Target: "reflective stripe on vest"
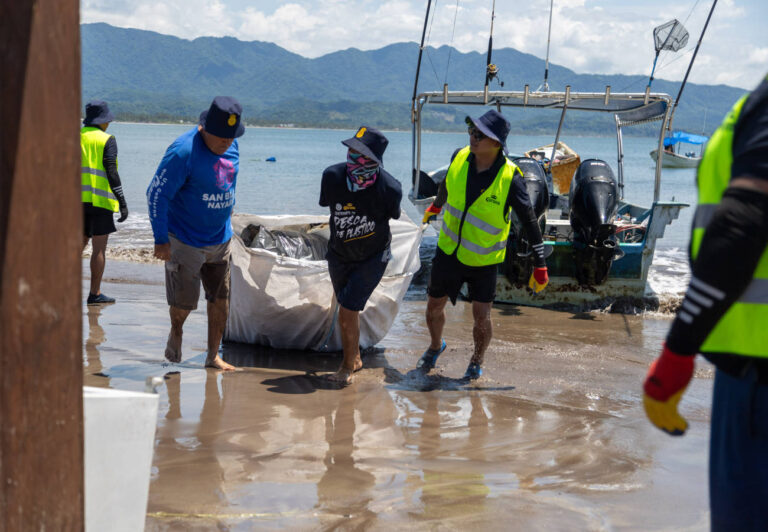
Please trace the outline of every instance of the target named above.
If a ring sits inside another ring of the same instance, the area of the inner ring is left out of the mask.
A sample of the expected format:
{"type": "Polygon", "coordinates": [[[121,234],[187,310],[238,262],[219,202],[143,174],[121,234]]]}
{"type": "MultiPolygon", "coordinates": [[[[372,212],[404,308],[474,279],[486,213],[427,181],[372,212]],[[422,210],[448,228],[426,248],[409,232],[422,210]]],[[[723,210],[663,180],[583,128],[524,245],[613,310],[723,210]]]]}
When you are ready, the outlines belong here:
{"type": "Polygon", "coordinates": [[[81,201],[102,208],[115,212],[119,211],[119,204],[109,184],[103,161],[104,148],[111,135],[95,127],[83,127],[80,132],[81,138],[81,201]]]}
{"type": "MultiPolygon", "coordinates": [[[[708,335],[700,350],[705,353],[727,353],[748,356],[768,358],[768,249],[761,257],[750,284],[737,302],[733,304],[708,335]]],[[[743,96],[733,107],[721,125],[710,138],[697,172],[698,204],[694,217],[690,249],[691,258],[695,261],[707,227],[714,215],[731,178],[733,133],[747,96],[743,96]]]]}
{"type": "Polygon", "coordinates": [[[505,212],[506,202],[512,180],[519,169],[507,159],[489,187],[470,205],[466,205],[469,146],[459,151],[450,166],[446,178],[448,197],[443,215],[443,222],[438,241],[438,245],[442,251],[449,255],[455,252],[460,262],[470,266],[485,266],[503,262],[510,228],[508,213],[505,212]]]}

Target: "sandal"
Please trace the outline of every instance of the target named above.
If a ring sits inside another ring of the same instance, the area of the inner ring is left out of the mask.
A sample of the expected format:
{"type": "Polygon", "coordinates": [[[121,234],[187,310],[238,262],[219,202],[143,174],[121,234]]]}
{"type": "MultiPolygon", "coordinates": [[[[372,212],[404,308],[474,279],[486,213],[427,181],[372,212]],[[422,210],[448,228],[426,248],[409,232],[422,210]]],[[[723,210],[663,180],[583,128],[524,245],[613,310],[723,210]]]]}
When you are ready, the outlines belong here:
{"type": "Polygon", "coordinates": [[[464,380],[476,380],[482,375],[483,371],[482,367],[479,364],[471,362],[468,367],[463,377],[464,380]]]}
{"type": "Polygon", "coordinates": [[[437,359],[442,352],[446,349],[447,345],[444,339],[441,342],[441,346],[439,350],[433,350],[428,348],[419,360],[417,364],[417,369],[420,369],[424,371],[430,371],[435,367],[437,359]]]}

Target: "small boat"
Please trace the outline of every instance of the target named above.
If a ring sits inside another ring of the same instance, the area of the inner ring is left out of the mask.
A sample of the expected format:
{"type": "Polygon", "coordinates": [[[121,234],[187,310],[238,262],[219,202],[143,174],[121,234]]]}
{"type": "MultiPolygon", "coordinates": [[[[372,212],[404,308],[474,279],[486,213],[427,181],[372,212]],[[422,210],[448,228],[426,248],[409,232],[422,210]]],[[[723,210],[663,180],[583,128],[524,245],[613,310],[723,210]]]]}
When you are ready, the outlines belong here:
{"type": "MultiPolygon", "coordinates": [[[[341,351],[341,333],[337,323],[338,307],[325,258],[330,234],[328,215],[279,215],[265,216],[235,213],[232,218],[231,279],[230,308],[224,336],[227,341],[256,344],[277,348],[322,351],[341,351]]],[[[365,348],[373,346],[385,336],[392,324],[413,277],[420,267],[419,248],[423,231],[403,213],[398,220],[390,220],[392,257],[382,279],[360,314],[360,347],[365,348]]]]}
{"type": "MultiPolygon", "coordinates": [[[[424,108],[443,105],[476,106],[501,109],[524,108],[529,111],[559,109],[563,115],[555,137],[557,145],[567,157],[554,157],[569,164],[559,165],[566,175],[563,181],[549,180],[537,157],[539,149],[529,150],[526,157],[513,159],[522,170],[531,198],[545,198],[535,205],[545,243],[550,280],[548,287],[537,295],[526,286],[534,265],[532,251],[521,228],[513,222],[504,263],[499,265],[496,302],[569,309],[602,308],[618,303],[648,308],[658,305],[658,296],[648,290],[647,279],[657,240],[663,237],[667,225],[677,218],[685,203],[660,201],[661,181],[661,160],[656,158],[653,203],[649,206],[636,205],[624,197],[624,179],[633,179],[624,172],[624,131],[633,126],[658,123],[658,147],[662,146],[665,131],[672,109],[672,97],[662,93],[617,93],[608,88],[603,92],[574,92],[568,87],[562,92],[531,91],[526,85],[523,91],[449,91],[446,86],[443,91],[418,93],[413,111],[413,163],[414,186],[409,195],[411,202],[423,211],[434,199],[414,192],[424,190],[420,181],[424,176],[437,177],[441,172],[428,173],[421,170],[422,140],[421,119],[424,108]],[[575,112],[612,113],[616,124],[616,152],[594,159],[581,160],[573,150],[566,151],[559,139],[566,114],[575,112]]],[[[432,224],[439,231],[442,221],[439,216],[432,224]]],[[[551,151],[553,145],[542,146],[544,152],[551,151]]]]}
{"type": "MultiPolygon", "coordinates": [[[[703,145],[708,141],[708,137],[689,133],[682,131],[676,131],[672,134],[664,138],[664,149],[661,154],[661,163],[663,167],[670,168],[696,168],[701,160],[703,145]],[[692,151],[684,151],[684,145],[688,145],[699,146],[698,150],[692,151]]],[[[650,152],[651,159],[657,160],[658,150],[654,150],[650,152]]]]}
{"type": "MultiPolygon", "coordinates": [[[[535,91],[526,83],[521,90],[505,90],[498,66],[492,63],[492,42],[495,0],[492,9],[485,78],[482,90],[450,90],[446,82],[441,90],[418,92],[419,73],[431,2],[427,6],[411,103],[413,188],[409,194],[411,202],[422,211],[433,201],[439,175],[422,171],[422,121],[425,108],[432,110],[441,106],[481,106],[478,115],[491,108],[503,113],[506,109],[542,112],[561,111],[553,143],[527,152],[525,157],[510,157],[520,169],[543,236],[550,280],[546,289],[537,294],[527,287],[534,265],[535,254],[522,226],[512,215],[504,262],[497,267],[496,302],[556,308],[580,309],[605,307],[615,304],[651,308],[658,307],[658,296],[649,290],[647,280],[657,240],[663,236],[667,225],[677,218],[685,203],[660,201],[662,158],[658,152],[655,160],[653,202],[649,207],[630,202],[624,195],[625,180],[637,177],[624,175],[624,131],[635,126],[658,125],[658,151],[665,145],[664,132],[670,129],[676,103],[668,94],[651,92],[650,83],[643,92],[613,92],[609,85],[602,91],[575,91],[568,85],[561,91],[550,91],[548,76],[549,41],[543,84],[535,91]],[[616,128],[616,152],[584,160],[560,140],[566,118],[575,113],[612,114],[616,128]],[[498,83],[500,90],[491,90],[491,82],[498,83]],[[424,188],[423,179],[430,181],[424,188]]],[[[439,231],[443,220],[438,216],[429,222],[439,231]]]]}

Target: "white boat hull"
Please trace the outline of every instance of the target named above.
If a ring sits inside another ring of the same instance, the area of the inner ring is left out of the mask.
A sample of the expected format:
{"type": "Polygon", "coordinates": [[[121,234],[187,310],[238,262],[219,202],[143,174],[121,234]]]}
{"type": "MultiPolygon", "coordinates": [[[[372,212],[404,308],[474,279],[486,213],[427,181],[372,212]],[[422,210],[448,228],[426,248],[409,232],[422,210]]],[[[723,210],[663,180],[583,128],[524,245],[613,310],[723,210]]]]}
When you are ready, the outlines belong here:
{"type": "MultiPolygon", "coordinates": [[[[697,167],[702,157],[689,157],[675,153],[665,152],[662,153],[662,167],[671,168],[693,168],[697,167]]],[[[657,149],[650,152],[651,157],[655,162],[657,155],[657,149]]]]}

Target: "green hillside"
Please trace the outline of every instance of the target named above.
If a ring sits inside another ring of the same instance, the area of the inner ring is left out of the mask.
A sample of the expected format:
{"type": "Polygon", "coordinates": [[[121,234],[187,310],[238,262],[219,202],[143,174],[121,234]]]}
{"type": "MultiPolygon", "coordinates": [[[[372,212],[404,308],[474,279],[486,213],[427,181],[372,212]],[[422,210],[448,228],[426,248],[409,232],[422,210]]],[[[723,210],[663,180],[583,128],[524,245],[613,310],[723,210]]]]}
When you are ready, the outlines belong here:
{"type": "MultiPolygon", "coordinates": [[[[409,114],[418,49],[417,43],[398,43],[367,52],[349,48],[311,60],[267,42],[245,42],[229,37],[219,38],[205,37],[190,41],[153,32],[122,28],[101,23],[81,25],[83,101],[96,98],[107,100],[119,120],[193,121],[216,94],[235,95],[243,103],[245,122],[255,125],[293,124],[297,126],[353,128],[364,121],[388,129],[410,129],[409,114]]],[[[444,82],[452,89],[479,90],[484,82],[485,53],[462,53],[445,46],[426,50],[419,90],[441,90],[444,82]]],[[[675,118],[675,127],[701,133],[706,114],[707,133],[713,129],[744,90],[731,87],[688,84],[675,118]]],[[[643,92],[647,79],[641,76],[577,74],[561,66],[550,64],[549,82],[551,90],[562,90],[566,84],[579,91],[601,91],[610,84],[613,91],[643,92]]],[[[506,90],[521,90],[527,82],[534,89],[540,83],[545,63],[539,58],[508,48],[494,51],[494,61],[500,68],[506,90]]],[[[462,127],[466,109],[431,111],[425,116],[424,125],[428,129],[453,130],[462,127]]],[[[528,132],[551,132],[559,117],[528,116],[523,111],[509,113],[517,129],[528,132]]],[[[606,133],[613,131],[613,120],[575,118],[566,120],[567,130],[577,126],[581,132],[606,133]]],[[[652,90],[676,95],[680,83],[656,79],[652,90]]]]}

